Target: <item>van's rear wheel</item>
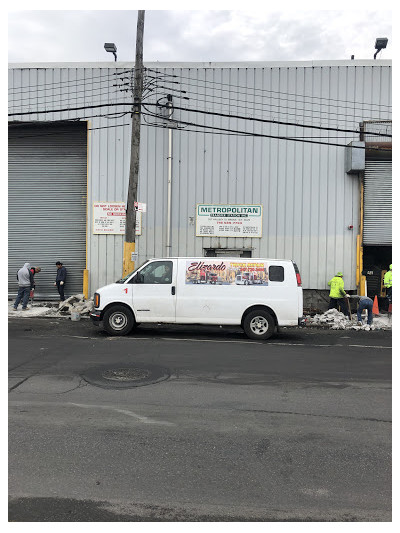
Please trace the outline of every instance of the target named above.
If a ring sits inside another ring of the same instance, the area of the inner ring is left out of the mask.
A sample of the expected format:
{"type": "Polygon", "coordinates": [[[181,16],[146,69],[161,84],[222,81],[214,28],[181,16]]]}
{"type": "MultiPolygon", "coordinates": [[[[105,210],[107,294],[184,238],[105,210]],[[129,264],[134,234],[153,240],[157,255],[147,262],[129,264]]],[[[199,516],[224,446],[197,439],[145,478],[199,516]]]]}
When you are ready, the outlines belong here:
{"type": "Polygon", "coordinates": [[[130,332],[135,324],[134,316],[131,311],[127,308],[123,306],[113,306],[105,311],[103,319],[103,324],[104,328],[109,334],[114,335],[124,335],[130,332]]]}
{"type": "Polygon", "coordinates": [[[249,338],[253,339],[264,340],[270,338],[274,334],[275,330],[275,322],[273,318],[267,311],[261,310],[255,310],[248,313],[245,317],[243,323],[243,327],[244,331],[249,338]]]}

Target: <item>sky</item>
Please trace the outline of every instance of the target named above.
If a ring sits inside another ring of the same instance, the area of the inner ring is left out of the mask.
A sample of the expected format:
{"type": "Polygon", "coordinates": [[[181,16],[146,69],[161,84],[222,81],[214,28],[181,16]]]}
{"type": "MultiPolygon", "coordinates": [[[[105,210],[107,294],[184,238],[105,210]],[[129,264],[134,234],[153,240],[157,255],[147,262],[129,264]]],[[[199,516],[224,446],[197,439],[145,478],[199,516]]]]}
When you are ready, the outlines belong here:
{"type": "Polygon", "coordinates": [[[303,10],[298,10],[299,2],[285,2],[286,10],[277,10],[279,4],[274,2],[274,9],[258,8],[267,2],[204,1],[200,4],[204,9],[187,10],[188,2],[170,2],[166,11],[166,3],[147,1],[142,5],[137,2],[114,1],[112,11],[106,2],[69,1],[68,8],[52,9],[54,3],[35,1],[36,10],[31,10],[31,3],[20,1],[18,11],[8,10],[8,61],[14,63],[29,62],[83,62],[114,61],[113,55],[104,50],[104,42],[116,43],[118,61],[133,61],[135,56],[137,12],[133,7],[146,8],[144,36],[144,61],[202,62],[349,60],[353,54],[356,59],[374,59],[376,37],[388,37],[388,47],[379,53],[378,59],[392,59],[392,21],[391,2],[384,3],[364,1],[360,10],[357,2],[333,2],[329,9],[321,10],[322,2],[302,2],[303,10]]]}

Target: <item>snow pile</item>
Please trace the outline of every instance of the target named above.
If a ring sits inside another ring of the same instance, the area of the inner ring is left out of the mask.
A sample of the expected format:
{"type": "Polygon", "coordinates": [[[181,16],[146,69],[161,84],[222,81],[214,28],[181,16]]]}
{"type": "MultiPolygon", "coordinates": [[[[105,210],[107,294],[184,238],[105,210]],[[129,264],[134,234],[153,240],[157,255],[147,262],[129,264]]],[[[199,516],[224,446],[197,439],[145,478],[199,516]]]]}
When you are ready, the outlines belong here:
{"type": "Polygon", "coordinates": [[[390,317],[378,315],[373,317],[372,325],[368,326],[364,318],[362,326],[358,325],[357,314],[352,314],[352,320],[350,320],[342,313],[335,309],[331,309],[322,314],[316,314],[314,317],[306,316],[306,324],[309,326],[327,326],[331,329],[339,330],[340,329],[347,330],[351,329],[358,330],[377,330],[379,329],[392,330],[392,322],[390,317]]]}
{"type": "Polygon", "coordinates": [[[28,317],[55,316],[56,312],[56,308],[50,307],[44,303],[40,303],[28,304],[28,309],[23,312],[20,305],[16,311],[13,307],[13,302],[9,302],[8,312],[8,316],[13,317],[28,317]]]}
{"type": "Polygon", "coordinates": [[[93,308],[93,299],[86,300],[83,294],[78,294],[68,298],[63,302],[58,303],[60,304],[49,302],[28,302],[28,309],[23,311],[21,310],[21,304],[16,312],[13,307],[13,302],[9,302],[8,311],[8,315],[11,317],[40,317],[44,316],[49,317],[55,317],[66,316],[70,317],[73,312],[78,313],[82,316],[89,316],[89,315],[93,308]]]}

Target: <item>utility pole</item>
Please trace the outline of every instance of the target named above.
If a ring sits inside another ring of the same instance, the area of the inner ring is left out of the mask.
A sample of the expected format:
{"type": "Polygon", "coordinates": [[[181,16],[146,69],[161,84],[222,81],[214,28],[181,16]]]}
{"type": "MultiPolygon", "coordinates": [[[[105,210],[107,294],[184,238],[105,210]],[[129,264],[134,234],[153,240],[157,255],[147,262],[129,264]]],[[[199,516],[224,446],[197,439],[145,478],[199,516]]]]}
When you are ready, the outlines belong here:
{"type": "Polygon", "coordinates": [[[144,20],[145,10],[138,10],[136,42],[135,74],[134,79],[134,100],[132,112],[131,154],[126,216],[126,224],[124,248],[123,263],[123,276],[134,270],[135,262],[132,258],[132,254],[135,252],[136,222],[136,215],[135,202],[137,202],[137,194],[139,170],[140,144],[141,108],[141,104],[143,88],[143,46],[144,20]]]}

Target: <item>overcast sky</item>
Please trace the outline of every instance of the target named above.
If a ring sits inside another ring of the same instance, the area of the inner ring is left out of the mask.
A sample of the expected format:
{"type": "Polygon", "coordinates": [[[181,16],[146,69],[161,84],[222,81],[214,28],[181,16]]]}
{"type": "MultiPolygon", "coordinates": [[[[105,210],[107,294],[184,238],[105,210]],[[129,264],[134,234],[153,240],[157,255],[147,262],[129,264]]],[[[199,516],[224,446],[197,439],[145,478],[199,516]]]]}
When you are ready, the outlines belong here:
{"type": "MultiPolygon", "coordinates": [[[[249,61],[332,60],[349,59],[353,53],[356,59],[373,59],[375,40],[378,36],[389,38],[388,47],[379,54],[378,58],[392,59],[392,15],[389,3],[363,2],[364,9],[317,10],[313,9],[298,11],[292,9],[287,11],[254,9],[248,11],[226,10],[182,10],[172,2],[170,10],[148,9],[158,3],[146,2],[146,6],[144,41],[144,61],[213,61],[249,61]],[[380,8],[387,5],[388,11],[380,8]]],[[[58,62],[69,61],[78,62],[111,61],[114,57],[104,51],[104,42],[114,42],[118,50],[118,61],[133,61],[135,53],[137,10],[104,10],[104,3],[81,1],[67,4],[75,10],[53,10],[49,9],[8,11],[8,62],[58,62]],[[76,6],[88,7],[95,6],[103,7],[103,10],[76,10],[76,6]]],[[[117,0],[112,4],[117,8],[128,6],[137,7],[135,2],[121,2],[117,0]]],[[[213,2],[200,2],[201,6],[211,5],[217,7],[222,3],[217,0],[213,2]]],[[[253,6],[253,2],[240,2],[240,6],[253,6]]],[[[305,6],[311,3],[297,2],[289,5],[305,6]]],[[[344,3],[332,2],[331,7],[338,7],[344,3]]],[[[47,3],[35,2],[41,8],[47,3]]],[[[31,5],[19,1],[18,6],[31,5]]],[[[228,5],[235,7],[237,3],[231,1],[228,5]]]]}

